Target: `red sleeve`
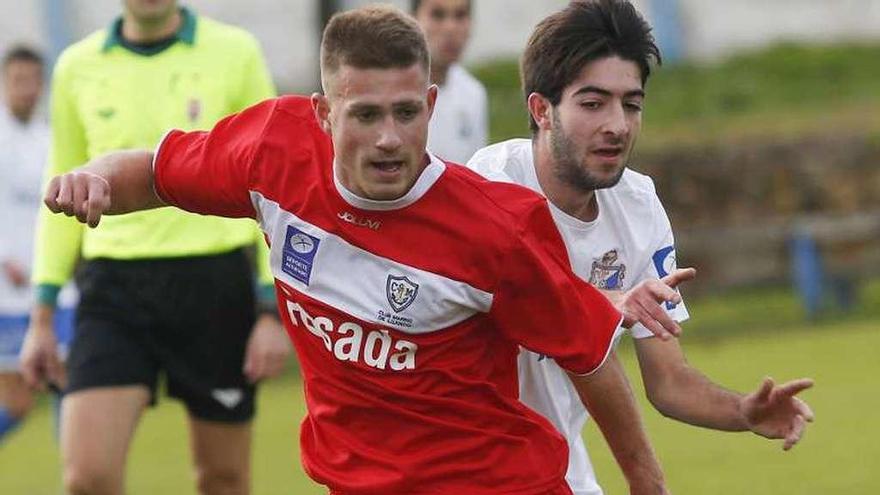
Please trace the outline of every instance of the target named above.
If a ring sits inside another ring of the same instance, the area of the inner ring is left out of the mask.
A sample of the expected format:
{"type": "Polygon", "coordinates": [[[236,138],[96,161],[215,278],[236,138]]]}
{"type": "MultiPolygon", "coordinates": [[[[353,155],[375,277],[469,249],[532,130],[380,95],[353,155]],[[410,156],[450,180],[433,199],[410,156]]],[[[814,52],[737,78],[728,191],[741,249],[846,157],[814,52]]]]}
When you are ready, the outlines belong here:
{"type": "Polygon", "coordinates": [[[276,100],[268,100],[221,120],[211,131],[184,132],[179,130],[170,131],[157,148],[154,159],[154,180],[157,193],[163,201],[188,211],[203,214],[232,217],[254,217],[255,213],[249,193],[255,160],[265,130],[274,112],[276,100]]]}
{"type": "Polygon", "coordinates": [[[520,224],[519,237],[514,242],[503,265],[504,272],[495,294],[491,314],[502,331],[510,338],[527,349],[553,358],[562,367],[576,374],[587,374],[594,371],[604,362],[621,330],[622,316],[600,292],[576,276],[571,270],[565,246],[544,201],[525,214],[520,224]]]}

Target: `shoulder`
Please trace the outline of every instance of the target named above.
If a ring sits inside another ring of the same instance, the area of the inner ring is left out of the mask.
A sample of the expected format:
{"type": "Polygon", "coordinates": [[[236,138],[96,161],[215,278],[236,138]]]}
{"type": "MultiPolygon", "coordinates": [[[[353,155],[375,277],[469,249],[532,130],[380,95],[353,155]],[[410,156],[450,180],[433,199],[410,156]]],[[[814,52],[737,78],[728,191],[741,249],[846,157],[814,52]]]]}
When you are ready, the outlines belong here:
{"type": "Polygon", "coordinates": [[[531,140],[519,138],[504,141],[487,146],[477,151],[469,160],[466,167],[491,180],[506,182],[522,183],[526,180],[523,176],[526,166],[531,164],[532,157],[531,140]]]}
{"type": "Polygon", "coordinates": [[[196,44],[205,47],[213,47],[219,50],[225,51],[232,50],[244,52],[251,52],[259,49],[259,43],[255,36],[242,28],[224,23],[205,16],[197,15],[196,19],[196,44]]]}
{"type": "Polygon", "coordinates": [[[282,164],[289,164],[293,162],[309,162],[316,158],[333,161],[332,142],[329,137],[321,128],[316,120],[308,97],[297,95],[287,95],[263,101],[244,111],[254,113],[253,121],[255,126],[261,126],[259,141],[262,149],[261,161],[270,164],[274,168],[282,164]]]}
{"type": "Polygon", "coordinates": [[[494,222],[496,226],[514,234],[519,232],[523,225],[528,224],[533,215],[537,212],[546,212],[549,216],[549,209],[545,198],[531,189],[509,181],[498,181],[489,179],[463,166],[451,163],[447,164],[448,186],[452,189],[459,192],[467,203],[465,210],[472,213],[476,211],[480,212],[480,218],[489,222],[494,222]]]}
{"type": "Polygon", "coordinates": [[[607,190],[609,194],[619,197],[628,202],[634,202],[648,205],[652,205],[660,200],[657,197],[654,183],[650,176],[635,171],[627,167],[624,171],[618,184],[607,190]]]}
{"type": "Polygon", "coordinates": [[[285,95],[280,97],[272,98],[254,106],[257,107],[264,106],[269,111],[267,124],[272,132],[278,135],[279,144],[285,146],[301,141],[307,136],[314,138],[327,137],[320,127],[315,117],[309,97],[301,95],[285,95]],[[292,135],[300,139],[291,139],[292,135]]]}
{"type": "Polygon", "coordinates": [[[102,53],[102,49],[109,33],[105,29],[96,31],[79,41],[70,45],[62,51],[58,58],[52,74],[64,73],[79,64],[86,61],[98,59],[102,53]]]}
{"type": "Polygon", "coordinates": [[[650,224],[652,229],[665,232],[670,226],[663,206],[656,192],[653,180],[648,176],[634,171],[630,169],[626,169],[619,183],[613,187],[598,192],[604,199],[603,203],[611,209],[613,217],[626,218],[629,223],[647,228],[650,224]]]}

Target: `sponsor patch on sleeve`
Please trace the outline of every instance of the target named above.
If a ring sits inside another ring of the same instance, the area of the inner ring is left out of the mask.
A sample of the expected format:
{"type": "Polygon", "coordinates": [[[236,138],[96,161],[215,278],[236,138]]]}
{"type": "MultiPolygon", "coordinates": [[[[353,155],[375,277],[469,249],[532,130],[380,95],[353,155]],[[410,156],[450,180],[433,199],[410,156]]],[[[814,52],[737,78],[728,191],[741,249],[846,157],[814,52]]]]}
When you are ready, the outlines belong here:
{"type": "MultiPolygon", "coordinates": [[[[673,272],[676,268],[676,258],[674,246],[669,245],[655,252],[653,256],[654,265],[659,278],[663,278],[673,272]]],[[[666,309],[669,310],[675,309],[676,305],[670,302],[666,302],[666,309]]]]}

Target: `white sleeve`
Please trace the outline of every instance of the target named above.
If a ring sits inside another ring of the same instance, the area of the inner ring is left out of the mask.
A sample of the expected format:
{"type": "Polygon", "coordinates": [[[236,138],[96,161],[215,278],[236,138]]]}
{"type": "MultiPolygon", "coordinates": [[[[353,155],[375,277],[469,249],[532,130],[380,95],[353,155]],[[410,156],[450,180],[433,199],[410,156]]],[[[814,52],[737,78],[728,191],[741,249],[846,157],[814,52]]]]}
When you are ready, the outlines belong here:
{"type": "Polygon", "coordinates": [[[516,183],[507,173],[505,169],[507,162],[507,156],[503,149],[498,145],[494,145],[480,149],[468,160],[465,166],[475,172],[487,179],[495,182],[516,183]]]}
{"type": "MultiPolygon", "coordinates": [[[[634,285],[644,280],[662,278],[677,269],[674,238],[670,222],[661,202],[655,196],[655,207],[654,216],[656,239],[650,253],[651,259],[645,265],[645,269],[632,280],[634,285]]],[[[682,301],[676,305],[669,303],[664,304],[664,308],[674,321],[679,322],[685,321],[690,317],[685,305],[682,301]]],[[[641,339],[654,336],[644,325],[638,323],[632,327],[631,332],[633,338],[641,339]]]]}

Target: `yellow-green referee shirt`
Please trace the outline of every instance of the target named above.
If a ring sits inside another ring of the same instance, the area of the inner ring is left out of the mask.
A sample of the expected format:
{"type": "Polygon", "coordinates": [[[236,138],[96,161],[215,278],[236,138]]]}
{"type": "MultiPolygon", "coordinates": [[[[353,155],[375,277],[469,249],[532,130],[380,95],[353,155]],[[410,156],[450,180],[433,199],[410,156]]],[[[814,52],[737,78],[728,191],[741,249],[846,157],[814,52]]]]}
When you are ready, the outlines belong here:
{"type": "MultiPolygon", "coordinates": [[[[64,173],[110,151],[133,148],[154,148],[169,129],[209,129],[220,119],[274,95],[274,88],[257,41],[247,31],[195,15],[187,9],[181,9],[183,22],[175,37],[163,45],[148,47],[129,46],[121,38],[121,18],[108,29],[97,32],[66,49],[59,58],[53,75],[51,113],[52,142],[47,177],[64,173]]],[[[53,214],[42,207],[37,230],[34,276],[40,302],[53,304],[57,289],[70,279],[77,259],[109,258],[118,260],[196,256],[216,254],[256,243],[261,246],[261,281],[271,281],[264,243],[255,222],[248,219],[229,219],[191,214],[170,207],[118,216],[105,216],[97,229],[88,229],[71,218],[53,214]]]]}

